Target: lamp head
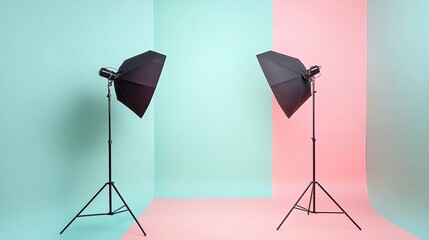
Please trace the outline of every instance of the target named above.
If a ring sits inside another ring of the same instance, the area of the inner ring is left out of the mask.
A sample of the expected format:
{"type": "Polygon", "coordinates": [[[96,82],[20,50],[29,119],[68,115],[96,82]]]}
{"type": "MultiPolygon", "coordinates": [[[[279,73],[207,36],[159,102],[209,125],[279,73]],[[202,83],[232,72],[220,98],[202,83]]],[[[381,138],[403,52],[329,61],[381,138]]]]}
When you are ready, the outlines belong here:
{"type": "Polygon", "coordinates": [[[302,75],[303,78],[307,80],[317,74],[320,73],[320,69],[321,67],[316,65],[314,66],[313,66],[309,69],[305,71],[302,75]]]}
{"type": "Polygon", "coordinates": [[[99,75],[110,80],[114,81],[118,79],[120,74],[118,73],[116,73],[106,68],[101,68],[99,71],[99,75]]]}

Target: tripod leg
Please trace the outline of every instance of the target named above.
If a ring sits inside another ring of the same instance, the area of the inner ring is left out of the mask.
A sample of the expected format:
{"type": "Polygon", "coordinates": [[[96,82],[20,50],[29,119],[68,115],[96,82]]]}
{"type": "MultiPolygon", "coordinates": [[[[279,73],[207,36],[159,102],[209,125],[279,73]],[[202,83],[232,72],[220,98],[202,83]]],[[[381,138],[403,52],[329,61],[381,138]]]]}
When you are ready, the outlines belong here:
{"type": "Polygon", "coordinates": [[[103,186],[91,199],[81,210],[64,228],[60,233],[61,234],[67,229],[78,216],[80,216],[80,215],[90,204],[98,195],[102,190],[106,187],[107,183],[103,185],[103,186]]]}
{"type": "Polygon", "coordinates": [[[361,230],[360,226],[350,217],[347,213],[335,200],[320,184],[316,182],[316,183],[326,194],[337,206],[353,223],[359,230],[361,230]]]}
{"type": "MultiPolygon", "coordinates": [[[[310,211],[310,209],[312,201],[314,201],[316,200],[312,198],[315,198],[315,185],[313,181],[312,188],[310,197],[309,204],[307,210],[307,215],[309,215],[310,211]]],[[[315,210],[316,209],[313,209],[313,213],[315,210]]]]}
{"type": "Polygon", "coordinates": [[[112,182],[111,187],[112,185],[114,189],[124,204],[127,209],[130,213],[137,224],[144,235],[145,237],[146,235],[146,234],[140,224],[131,210],[128,206],[124,199],[123,198],[114,184],[112,182]]]}
{"type": "Polygon", "coordinates": [[[291,213],[293,210],[297,205],[301,199],[305,194],[311,185],[315,183],[311,182],[304,191],[298,199],[294,205],[290,210],[288,213],[282,221],[277,228],[278,231],[282,225],[291,213]]]}

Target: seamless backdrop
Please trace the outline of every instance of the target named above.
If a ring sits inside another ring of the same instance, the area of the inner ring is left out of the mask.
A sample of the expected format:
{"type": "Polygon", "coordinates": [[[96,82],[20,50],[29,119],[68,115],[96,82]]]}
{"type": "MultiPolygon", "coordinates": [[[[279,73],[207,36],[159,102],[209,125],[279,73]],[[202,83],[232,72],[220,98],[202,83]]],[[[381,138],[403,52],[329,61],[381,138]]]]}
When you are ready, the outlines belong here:
{"type": "Polygon", "coordinates": [[[155,186],[155,197],[194,198],[192,197],[237,198],[271,197],[271,92],[264,80],[255,56],[260,52],[271,48],[271,2],[262,0],[248,2],[244,0],[231,1],[225,0],[209,1],[189,0],[177,1],[161,0],[155,2],[155,47],[160,51],[168,53],[168,62],[165,67],[163,78],[158,87],[155,110],[155,186]]]}
{"type": "MultiPolygon", "coordinates": [[[[36,2],[4,0],[0,9],[0,239],[7,239],[49,239],[58,239],[59,231],[107,179],[107,123],[106,80],[97,76],[99,67],[118,67],[124,59],[152,48],[168,56],[153,102],[142,120],[114,99],[112,105],[114,181],[136,215],[140,215],[154,197],[163,198],[205,197],[216,198],[265,198],[281,196],[298,178],[307,175],[310,179],[311,135],[310,103],[306,104],[288,121],[275,102],[254,55],[271,49],[299,57],[307,65],[322,64],[322,77],[318,80],[318,158],[320,162],[320,181],[328,188],[339,180],[347,186],[354,179],[362,179],[357,188],[346,189],[365,191],[367,186],[374,208],[383,216],[423,239],[428,238],[428,193],[425,180],[429,167],[426,150],[429,143],[426,68],[429,53],[427,28],[429,4],[424,0],[366,0],[352,1],[280,0],[268,1],[184,0],[68,1],[41,0],[36,2]]],[[[61,239],[119,239],[134,221],[126,214],[112,218],[78,219],[61,239]]],[[[101,210],[107,202],[101,199],[92,209],[101,210]]]]}
{"type": "Polygon", "coordinates": [[[426,188],[429,165],[427,150],[429,146],[429,106],[428,102],[429,86],[426,76],[420,70],[426,69],[429,61],[429,29],[425,26],[429,19],[429,2],[423,0],[403,1],[405,0],[383,1],[368,1],[368,88],[367,147],[367,167],[369,195],[375,208],[383,216],[423,239],[429,239],[429,222],[427,218],[429,211],[427,204],[429,200],[429,192],[426,188]]]}

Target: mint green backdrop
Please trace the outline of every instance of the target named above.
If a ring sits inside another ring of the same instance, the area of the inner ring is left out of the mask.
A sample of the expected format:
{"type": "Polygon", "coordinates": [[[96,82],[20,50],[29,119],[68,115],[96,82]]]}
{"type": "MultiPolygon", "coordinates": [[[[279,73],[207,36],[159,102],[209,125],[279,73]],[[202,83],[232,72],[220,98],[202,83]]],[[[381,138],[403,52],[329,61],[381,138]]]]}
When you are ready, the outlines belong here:
{"type": "Polygon", "coordinates": [[[159,84],[155,110],[155,197],[204,197],[223,198],[246,197],[271,197],[271,93],[256,59],[256,54],[271,49],[271,30],[272,8],[271,1],[261,0],[254,1],[238,0],[234,1],[226,0],[184,0],[180,1],[158,0],[154,2],[155,26],[155,46],[159,51],[168,53],[167,61],[163,75],[164,81],[159,84]]]}
{"type": "MultiPolygon", "coordinates": [[[[100,67],[109,66],[118,68],[124,59],[153,48],[153,2],[148,0],[106,1],[61,1],[47,0],[37,1],[7,0],[1,2],[0,13],[0,169],[0,239],[59,239],[59,232],[107,180],[107,121],[106,80],[96,75],[100,67]]],[[[113,164],[113,180],[138,217],[153,198],[154,169],[154,106],[150,106],[142,120],[119,102],[113,93],[112,110],[113,164]]],[[[133,222],[128,213],[112,217],[103,217],[76,220],[60,239],[119,239],[133,222]]],[[[96,202],[92,209],[107,209],[107,197],[96,202]]]]}
{"type": "Polygon", "coordinates": [[[429,223],[428,219],[429,211],[429,193],[427,185],[429,169],[428,153],[429,145],[429,83],[427,73],[429,61],[429,13],[429,2],[425,0],[370,0],[368,4],[368,79],[367,150],[367,169],[369,193],[373,204],[377,211],[383,216],[423,239],[429,239],[429,223]]]}

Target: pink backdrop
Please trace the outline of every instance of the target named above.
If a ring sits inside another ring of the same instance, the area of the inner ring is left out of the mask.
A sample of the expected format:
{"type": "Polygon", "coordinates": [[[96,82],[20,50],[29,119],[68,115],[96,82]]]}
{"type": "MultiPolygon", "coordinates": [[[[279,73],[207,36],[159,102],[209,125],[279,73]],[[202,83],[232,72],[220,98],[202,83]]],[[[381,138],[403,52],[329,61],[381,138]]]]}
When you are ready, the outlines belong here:
{"type": "MultiPolygon", "coordinates": [[[[352,187],[366,192],[365,159],[366,79],[366,0],[353,1],[353,6],[350,1],[336,0],[273,0],[273,50],[299,58],[308,68],[313,65],[322,65],[321,76],[316,79],[316,144],[317,180],[330,191],[328,184],[349,183],[358,183],[352,187]]],[[[303,188],[311,181],[312,146],[311,141],[312,127],[311,98],[289,120],[273,98],[273,193],[274,197],[282,195],[286,187],[292,182],[302,183],[303,188]]]]}
{"type": "MultiPolygon", "coordinates": [[[[316,214],[309,216],[296,210],[292,213],[279,231],[274,230],[311,180],[312,145],[311,140],[312,123],[311,112],[311,101],[306,102],[291,119],[287,118],[273,98],[273,198],[269,199],[156,199],[140,218],[141,222],[148,230],[148,239],[203,239],[207,240],[224,239],[229,240],[244,239],[248,240],[265,239],[402,239],[413,240],[417,238],[380,217],[371,207],[366,188],[365,162],[366,134],[366,0],[349,1],[339,0],[273,0],[273,50],[297,57],[302,60],[307,67],[318,64],[322,66],[322,76],[317,79],[317,146],[318,180],[364,230],[360,231],[343,215],[333,215],[316,214]]],[[[318,211],[339,210],[322,194],[318,194],[318,211]]],[[[142,239],[135,223],[122,240],[142,239]]]]}

